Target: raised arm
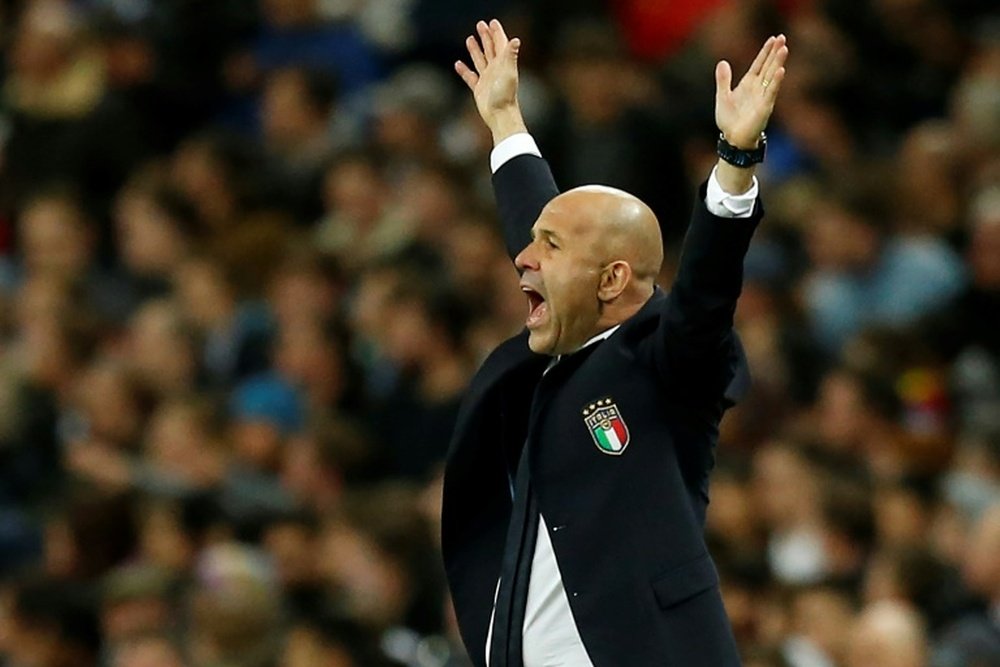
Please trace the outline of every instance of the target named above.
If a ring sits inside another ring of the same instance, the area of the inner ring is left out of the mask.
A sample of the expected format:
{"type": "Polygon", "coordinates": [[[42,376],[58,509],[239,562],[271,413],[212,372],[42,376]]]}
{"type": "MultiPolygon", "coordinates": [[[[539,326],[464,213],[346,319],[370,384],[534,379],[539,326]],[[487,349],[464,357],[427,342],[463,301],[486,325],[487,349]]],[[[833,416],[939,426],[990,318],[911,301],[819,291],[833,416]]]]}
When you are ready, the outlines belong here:
{"type": "MultiPolygon", "coordinates": [[[[718,396],[730,382],[734,356],[738,348],[732,328],[736,303],[742,288],[743,260],[755,228],[763,214],[757,197],[756,165],[738,166],[720,157],[706,186],[702,188],[684,244],[676,280],[667,302],[658,334],[650,339],[652,356],[662,375],[677,382],[691,394],[718,396]]],[[[716,121],[724,139],[739,151],[750,151],[757,148],[772,111],[785,73],[784,64],[788,54],[784,35],[769,38],[748,71],[733,89],[730,65],[723,60],[716,68],[716,121]]]]}
{"type": "Polygon", "coordinates": [[[466,44],[474,69],[460,61],[455,64],[456,71],[471,90],[480,115],[493,136],[494,146],[494,187],[507,250],[512,260],[531,240],[531,227],[546,204],[559,193],[548,165],[541,158],[527,132],[518,100],[518,74],[517,59],[521,43],[518,38],[509,39],[498,20],[488,23],[481,21],[477,24],[478,37],[469,35],[466,44]]]}

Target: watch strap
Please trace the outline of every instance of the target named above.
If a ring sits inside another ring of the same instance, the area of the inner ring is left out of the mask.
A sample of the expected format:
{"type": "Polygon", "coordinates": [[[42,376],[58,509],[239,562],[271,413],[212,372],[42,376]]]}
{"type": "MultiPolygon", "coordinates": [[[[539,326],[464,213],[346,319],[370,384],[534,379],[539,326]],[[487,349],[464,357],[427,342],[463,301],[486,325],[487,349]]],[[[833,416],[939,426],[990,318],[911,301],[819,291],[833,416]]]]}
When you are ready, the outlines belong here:
{"type": "Polygon", "coordinates": [[[737,167],[745,168],[759,163],[763,161],[766,150],[766,136],[762,131],[757,148],[748,150],[736,147],[729,143],[725,138],[724,134],[720,132],[719,138],[717,144],[717,155],[726,162],[737,167]]]}

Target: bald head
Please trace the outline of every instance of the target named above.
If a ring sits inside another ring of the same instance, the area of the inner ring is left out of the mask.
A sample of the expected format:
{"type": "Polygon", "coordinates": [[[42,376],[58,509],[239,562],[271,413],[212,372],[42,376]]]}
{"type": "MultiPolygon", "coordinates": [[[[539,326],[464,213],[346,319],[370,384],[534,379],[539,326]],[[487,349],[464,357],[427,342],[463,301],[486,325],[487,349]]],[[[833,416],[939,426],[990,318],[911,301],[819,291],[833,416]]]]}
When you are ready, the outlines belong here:
{"type": "Polygon", "coordinates": [[[663,259],[662,241],[656,217],[650,209],[637,198],[620,190],[598,186],[586,186],[571,190],[556,197],[545,206],[532,228],[533,241],[514,260],[522,275],[522,288],[528,296],[529,314],[526,324],[530,331],[529,344],[534,351],[549,354],[563,354],[580,348],[589,338],[631,318],[653,294],[655,281],[663,259]]]}
{"type": "Polygon", "coordinates": [[[611,187],[596,185],[587,185],[572,189],[558,196],[548,205],[562,209],[567,215],[576,220],[581,234],[588,234],[593,241],[593,249],[601,264],[608,264],[614,261],[626,261],[630,266],[635,280],[652,284],[661,267],[663,260],[662,238],[657,218],[651,209],[638,198],[624,191],[611,187]]]}

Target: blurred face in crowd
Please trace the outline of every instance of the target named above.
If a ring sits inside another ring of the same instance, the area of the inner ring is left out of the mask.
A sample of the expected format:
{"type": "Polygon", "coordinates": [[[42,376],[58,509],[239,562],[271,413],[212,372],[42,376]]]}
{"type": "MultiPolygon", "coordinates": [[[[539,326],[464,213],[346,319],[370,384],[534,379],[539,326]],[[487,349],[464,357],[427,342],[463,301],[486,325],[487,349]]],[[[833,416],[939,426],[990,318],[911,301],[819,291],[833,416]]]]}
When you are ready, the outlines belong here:
{"type": "Polygon", "coordinates": [[[125,192],[115,207],[115,217],[118,245],[125,264],[129,270],[139,275],[162,275],[174,270],[185,254],[187,243],[177,224],[149,193],[137,192],[125,192]]]}
{"type": "Polygon", "coordinates": [[[770,529],[782,529],[812,519],[817,512],[817,494],[815,476],[807,461],[788,446],[778,443],[774,443],[760,449],[754,457],[753,490],[763,518],[770,529]]]}
{"type": "Polygon", "coordinates": [[[917,496],[901,487],[878,488],[873,506],[874,515],[879,542],[887,546],[916,546],[923,542],[930,519],[928,513],[917,496]]]}
{"type": "Polygon", "coordinates": [[[183,264],[176,274],[177,294],[187,317],[199,328],[210,329],[221,320],[227,322],[233,308],[233,297],[218,266],[205,259],[195,259],[183,264]]]}
{"type": "Polygon", "coordinates": [[[806,638],[814,645],[837,662],[843,653],[847,637],[846,632],[853,617],[853,611],[847,597],[831,589],[818,588],[804,591],[797,596],[793,605],[793,617],[797,633],[806,638]]]}
{"type": "Polygon", "coordinates": [[[449,263],[455,274],[458,287],[471,296],[492,290],[492,269],[498,259],[506,263],[507,259],[502,243],[498,238],[491,222],[487,220],[474,218],[461,220],[452,226],[450,233],[444,236],[445,245],[444,250],[448,255],[449,263]]]}
{"type": "Polygon", "coordinates": [[[877,232],[869,225],[836,205],[825,204],[818,207],[806,231],[806,245],[812,263],[818,270],[847,271],[866,266],[876,257],[879,241],[877,232]]]}
{"type": "Polygon", "coordinates": [[[978,523],[973,527],[964,557],[962,569],[964,579],[969,588],[981,595],[988,597],[994,602],[1000,600],[1000,538],[1000,504],[995,504],[983,513],[978,523]]]}
{"type": "Polygon", "coordinates": [[[289,69],[276,71],[266,81],[262,98],[262,124],[266,143],[276,149],[294,148],[309,140],[322,140],[322,134],[326,128],[326,115],[310,102],[306,89],[306,85],[301,72],[289,69]]]}
{"type": "Polygon", "coordinates": [[[353,330],[362,336],[381,345],[385,338],[385,328],[390,316],[389,309],[390,297],[401,281],[401,275],[388,267],[369,271],[362,275],[352,300],[350,316],[353,330]]]}
{"type": "Polygon", "coordinates": [[[866,412],[861,391],[857,381],[848,374],[834,372],[825,377],[820,388],[817,404],[818,432],[826,444],[840,451],[850,451],[858,442],[866,425],[866,412]]]}
{"type": "Polygon", "coordinates": [[[47,520],[44,529],[44,561],[43,568],[46,574],[56,577],[70,577],[77,571],[80,557],[80,551],[67,517],[58,516],[47,520]]]}
{"type": "Polygon", "coordinates": [[[59,639],[56,631],[45,623],[40,623],[15,613],[5,620],[6,630],[6,638],[4,656],[11,664],[29,667],[49,667],[57,664],[61,650],[59,639]]]}
{"type": "Polygon", "coordinates": [[[738,543],[743,540],[752,539],[758,518],[753,514],[754,506],[749,488],[734,476],[716,473],[713,480],[712,497],[706,520],[708,531],[732,543],[738,543]]]}
{"type": "Polygon", "coordinates": [[[289,633],[280,665],[284,667],[356,667],[357,663],[352,658],[348,649],[335,643],[331,643],[310,627],[293,627],[289,633]]]}
{"type": "Polygon", "coordinates": [[[121,647],[116,654],[111,667],[185,667],[177,649],[170,641],[162,637],[144,637],[127,642],[121,647]]]}
{"type": "Polygon", "coordinates": [[[56,197],[37,199],[22,212],[19,224],[26,266],[30,272],[45,273],[64,279],[76,279],[81,277],[90,264],[92,239],[81,211],[69,201],[56,197]]]}
{"type": "Polygon", "coordinates": [[[960,221],[960,194],[955,185],[955,136],[946,122],[929,122],[915,128],[907,135],[897,162],[896,193],[894,201],[899,203],[901,216],[908,225],[917,225],[920,231],[938,234],[950,232],[960,221]]]}
{"type": "Polygon", "coordinates": [[[197,547],[185,532],[178,513],[168,505],[155,505],[144,514],[140,523],[140,549],[143,560],[169,572],[185,573],[194,559],[197,547]]]}
{"type": "Polygon", "coordinates": [[[339,284],[323,275],[320,271],[311,268],[286,265],[277,272],[268,287],[268,301],[281,327],[294,326],[298,323],[332,319],[337,310],[341,288],[339,284]]]}
{"type": "Polygon", "coordinates": [[[104,64],[109,82],[118,87],[126,87],[151,80],[155,71],[156,63],[156,57],[153,46],[148,40],[136,35],[119,35],[107,40],[101,45],[104,64]]]}
{"type": "Polygon", "coordinates": [[[106,603],[101,611],[101,622],[103,635],[111,642],[126,641],[142,633],[164,629],[170,624],[171,610],[167,600],[157,595],[138,595],[130,598],[106,603]]]}
{"type": "Polygon", "coordinates": [[[847,655],[844,664],[848,667],[923,667],[927,664],[925,652],[926,638],[920,619],[916,612],[900,604],[891,602],[879,602],[865,610],[851,628],[847,655]]]}
{"type": "Polygon", "coordinates": [[[344,594],[347,607],[352,614],[375,626],[385,626],[398,620],[409,598],[409,582],[405,570],[376,545],[374,541],[361,531],[343,522],[332,522],[324,528],[319,553],[319,566],[324,579],[335,589],[339,589],[344,594]]]}
{"type": "Polygon", "coordinates": [[[866,569],[863,587],[864,600],[868,603],[883,600],[897,600],[906,596],[899,580],[898,561],[890,552],[881,552],[872,556],[866,569]]]}
{"type": "Polygon", "coordinates": [[[17,300],[15,305],[17,317],[16,325],[24,330],[56,319],[71,306],[71,297],[65,283],[57,277],[52,275],[28,276],[17,295],[17,300]]]}
{"type": "Polygon", "coordinates": [[[268,526],[264,534],[263,545],[269,554],[277,570],[278,576],[283,585],[290,586],[312,583],[316,577],[316,536],[313,530],[306,526],[293,522],[279,523],[268,526]]]}
{"type": "Polygon", "coordinates": [[[211,141],[202,139],[193,139],[183,143],[174,155],[171,165],[171,181],[194,205],[200,218],[206,222],[212,229],[218,229],[230,222],[237,208],[237,198],[235,185],[231,180],[225,164],[218,156],[211,141]]]}
{"type": "Polygon", "coordinates": [[[397,206],[401,207],[402,213],[412,219],[418,226],[418,233],[421,238],[434,242],[450,234],[453,220],[461,213],[461,201],[455,184],[446,174],[429,169],[420,169],[412,172],[404,179],[397,192],[397,206]]]}
{"type": "Polygon", "coordinates": [[[309,23],[316,19],[317,11],[317,0],[262,0],[261,5],[262,12],[268,23],[275,27],[283,28],[296,26],[309,23]]]}
{"type": "Polygon", "coordinates": [[[105,361],[92,365],[81,378],[76,389],[77,404],[83,413],[88,425],[89,435],[95,439],[115,445],[124,446],[136,441],[142,424],[142,416],[136,394],[136,389],[123,365],[105,361]]]}
{"type": "Polygon", "coordinates": [[[401,368],[411,368],[420,364],[429,348],[436,345],[440,336],[422,303],[417,299],[409,299],[394,303],[392,310],[393,316],[388,320],[385,339],[386,343],[385,350],[388,357],[401,368]]]}
{"type": "Polygon", "coordinates": [[[975,283],[980,289],[996,291],[1000,291],[1000,210],[996,210],[991,218],[985,217],[985,211],[983,219],[974,221],[972,228],[972,235],[968,252],[975,283]]]}
{"type": "Polygon", "coordinates": [[[299,322],[295,326],[285,327],[280,332],[275,357],[277,366],[285,377],[303,389],[316,406],[329,406],[338,401],[345,387],[345,380],[343,362],[343,352],[337,340],[327,335],[319,321],[299,322]]]}
{"type": "Polygon", "coordinates": [[[241,464],[255,470],[266,471],[273,471],[278,464],[282,442],[282,434],[276,425],[262,419],[241,419],[232,424],[231,435],[235,455],[241,464]]]}
{"type": "Polygon", "coordinates": [[[168,301],[153,301],[141,308],[130,322],[128,347],[130,364],[137,374],[138,378],[157,394],[168,394],[188,391],[194,381],[195,363],[192,343],[185,333],[177,309],[168,301]]]}
{"type": "Polygon", "coordinates": [[[303,506],[315,506],[315,502],[322,493],[324,487],[329,488],[332,482],[330,469],[321,460],[318,444],[314,435],[309,432],[291,437],[284,448],[280,478],[282,484],[303,506]]]}
{"type": "Polygon", "coordinates": [[[147,453],[150,459],[160,470],[179,477],[194,485],[207,485],[215,481],[220,476],[222,462],[218,460],[201,415],[195,407],[182,403],[168,403],[160,407],[152,417],[148,426],[147,453]]]}
{"type": "Polygon", "coordinates": [[[374,224],[381,214],[387,193],[387,189],[377,169],[371,164],[363,160],[350,159],[332,166],[325,174],[322,193],[324,205],[328,212],[335,212],[346,217],[364,228],[374,224]]]}
{"type": "Polygon", "coordinates": [[[627,95],[623,93],[623,85],[627,80],[623,73],[629,64],[625,61],[610,58],[604,59],[596,59],[588,57],[576,57],[567,61],[561,68],[562,75],[559,80],[562,84],[564,93],[577,121],[596,125],[615,121],[623,107],[623,100],[627,99],[627,95]]]}
{"type": "Polygon", "coordinates": [[[14,68],[20,75],[39,81],[43,81],[60,72],[66,64],[71,53],[78,30],[78,26],[67,7],[62,3],[54,1],[44,1],[30,4],[22,17],[11,52],[11,60],[14,68]]]}
{"type": "Polygon", "coordinates": [[[536,353],[554,355],[572,352],[584,345],[588,339],[630,317],[652,294],[653,282],[662,262],[662,242],[655,216],[644,203],[624,192],[597,186],[588,186],[563,193],[547,204],[532,229],[533,240],[514,260],[522,274],[521,286],[528,299],[529,346],[536,353]]]}
{"type": "Polygon", "coordinates": [[[24,369],[28,376],[41,385],[56,388],[65,381],[71,381],[71,373],[76,361],[70,347],[73,333],[59,320],[54,320],[41,321],[22,331],[22,351],[21,356],[24,369]]]}
{"type": "Polygon", "coordinates": [[[378,147],[390,154],[429,157],[436,151],[435,133],[437,129],[433,121],[424,114],[400,104],[394,104],[379,110],[374,122],[373,134],[378,147]]]}

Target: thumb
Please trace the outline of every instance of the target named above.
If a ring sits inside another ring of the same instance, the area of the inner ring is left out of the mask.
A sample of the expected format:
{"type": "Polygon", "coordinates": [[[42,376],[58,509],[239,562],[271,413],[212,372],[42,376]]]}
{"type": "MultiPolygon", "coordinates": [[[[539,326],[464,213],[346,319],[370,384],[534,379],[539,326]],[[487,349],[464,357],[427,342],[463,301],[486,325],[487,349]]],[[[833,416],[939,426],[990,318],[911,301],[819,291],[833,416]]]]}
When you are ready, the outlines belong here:
{"type": "Polygon", "coordinates": [[[513,60],[516,64],[518,57],[519,52],[521,45],[521,40],[518,38],[512,38],[509,43],[507,51],[509,55],[513,60]]]}
{"type": "Polygon", "coordinates": [[[731,92],[732,72],[730,64],[727,61],[723,60],[716,65],[715,75],[717,88],[716,92],[717,96],[731,92]]]}

